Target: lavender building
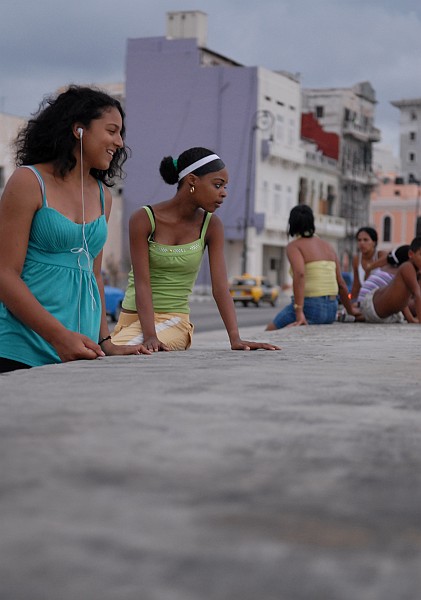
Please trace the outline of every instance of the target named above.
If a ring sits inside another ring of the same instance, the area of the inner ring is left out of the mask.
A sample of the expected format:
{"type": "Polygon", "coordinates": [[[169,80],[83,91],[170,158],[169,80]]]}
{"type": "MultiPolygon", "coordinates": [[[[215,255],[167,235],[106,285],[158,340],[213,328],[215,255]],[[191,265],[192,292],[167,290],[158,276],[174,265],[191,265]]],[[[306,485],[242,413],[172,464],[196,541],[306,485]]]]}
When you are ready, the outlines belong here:
{"type": "MultiPolygon", "coordinates": [[[[206,48],[206,15],[200,11],[167,14],[167,36],[128,40],[126,79],[127,142],[133,153],[128,165],[125,187],[124,239],[128,239],[128,218],[137,208],[169,198],[176,191],[161,180],[158,168],[163,155],[176,157],[188,147],[205,146],[219,154],[226,163],[230,176],[227,198],[218,213],[224,224],[226,239],[225,251],[229,275],[239,274],[243,270],[269,276],[274,283],[281,284],[286,276],[286,225],[289,212],[298,199],[299,166],[305,161],[300,146],[300,123],[301,103],[299,82],[292,76],[256,67],[245,67],[206,48]]],[[[209,277],[206,259],[197,283],[207,287],[209,277]]]]}

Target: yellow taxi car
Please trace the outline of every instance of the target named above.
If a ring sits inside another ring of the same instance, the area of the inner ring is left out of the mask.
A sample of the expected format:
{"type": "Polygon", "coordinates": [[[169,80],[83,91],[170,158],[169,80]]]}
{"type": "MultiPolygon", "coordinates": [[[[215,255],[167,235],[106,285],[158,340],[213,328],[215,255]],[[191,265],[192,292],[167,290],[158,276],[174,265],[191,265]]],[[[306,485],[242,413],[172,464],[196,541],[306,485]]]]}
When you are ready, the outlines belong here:
{"type": "Polygon", "coordinates": [[[253,276],[245,273],[244,275],[232,278],[230,282],[230,293],[234,302],[239,302],[246,306],[250,303],[252,303],[256,306],[263,302],[271,303],[272,307],[276,305],[279,295],[279,288],[273,285],[266,277],[260,276],[253,276]]]}

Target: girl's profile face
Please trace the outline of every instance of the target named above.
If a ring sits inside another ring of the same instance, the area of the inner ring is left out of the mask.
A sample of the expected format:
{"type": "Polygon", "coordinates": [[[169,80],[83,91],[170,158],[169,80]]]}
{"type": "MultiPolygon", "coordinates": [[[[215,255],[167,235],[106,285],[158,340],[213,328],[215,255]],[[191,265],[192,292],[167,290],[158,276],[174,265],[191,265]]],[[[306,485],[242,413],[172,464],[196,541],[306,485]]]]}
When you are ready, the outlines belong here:
{"type": "Polygon", "coordinates": [[[357,243],[359,251],[363,254],[369,255],[375,251],[376,243],[372,239],[367,232],[363,231],[358,234],[357,239],[357,243]]]}
{"type": "Polygon", "coordinates": [[[200,204],[202,208],[208,212],[213,212],[222,205],[223,202],[227,195],[228,173],[227,169],[225,168],[219,171],[207,174],[199,178],[197,184],[198,198],[200,198],[200,204]]]}

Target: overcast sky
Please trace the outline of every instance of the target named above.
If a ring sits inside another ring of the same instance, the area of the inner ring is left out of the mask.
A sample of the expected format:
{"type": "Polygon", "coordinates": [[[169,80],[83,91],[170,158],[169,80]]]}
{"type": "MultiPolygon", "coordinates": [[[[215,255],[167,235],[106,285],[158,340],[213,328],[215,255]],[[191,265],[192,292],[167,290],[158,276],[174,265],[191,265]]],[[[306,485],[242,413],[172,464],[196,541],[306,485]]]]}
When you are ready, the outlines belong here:
{"type": "Polygon", "coordinates": [[[38,0],[32,3],[25,0],[1,0],[0,25],[0,112],[26,116],[35,111],[44,96],[69,83],[115,82],[124,80],[127,38],[164,36],[166,29],[166,11],[200,10],[208,14],[208,48],[248,66],[258,66],[301,74],[302,87],[350,87],[357,82],[369,80],[375,90],[378,102],[376,110],[376,124],[382,131],[383,143],[391,146],[398,154],[398,133],[399,111],[390,105],[391,100],[421,97],[421,0],[415,0],[100,0],[38,0]]]}

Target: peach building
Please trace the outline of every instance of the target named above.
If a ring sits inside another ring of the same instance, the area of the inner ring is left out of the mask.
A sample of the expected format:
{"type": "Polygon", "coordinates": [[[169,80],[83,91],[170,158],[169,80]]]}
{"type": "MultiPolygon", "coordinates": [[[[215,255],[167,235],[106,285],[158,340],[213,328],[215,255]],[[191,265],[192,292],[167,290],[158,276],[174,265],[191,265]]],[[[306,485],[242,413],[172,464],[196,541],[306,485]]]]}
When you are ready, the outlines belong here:
{"type": "Polygon", "coordinates": [[[370,212],[370,222],[376,229],[379,237],[378,250],[389,250],[403,244],[409,244],[418,232],[421,236],[421,186],[416,183],[405,184],[401,177],[384,177],[378,184],[371,195],[370,212]]]}

